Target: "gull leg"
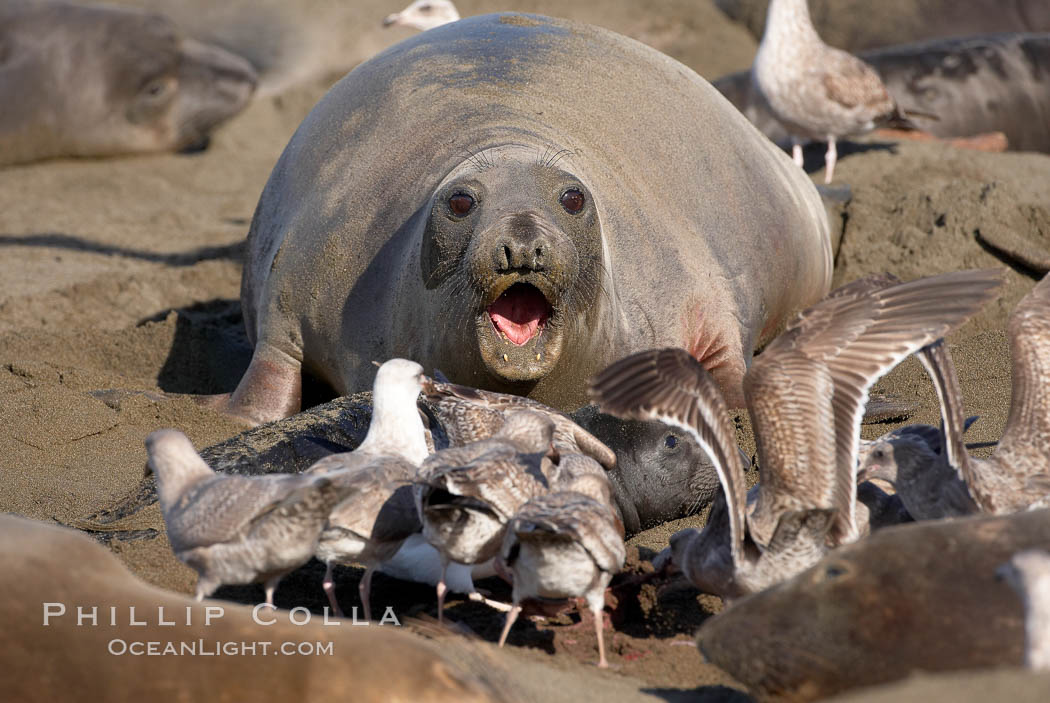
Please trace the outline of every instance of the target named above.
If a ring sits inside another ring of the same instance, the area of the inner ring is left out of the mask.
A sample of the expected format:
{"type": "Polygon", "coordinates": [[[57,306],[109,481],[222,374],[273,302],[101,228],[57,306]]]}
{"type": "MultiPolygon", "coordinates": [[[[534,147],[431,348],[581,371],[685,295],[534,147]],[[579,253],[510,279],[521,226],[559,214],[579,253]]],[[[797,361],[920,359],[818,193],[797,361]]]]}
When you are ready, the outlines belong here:
{"type": "Polygon", "coordinates": [[[595,589],[586,595],[586,601],[593,616],[595,633],[596,633],[599,655],[598,668],[608,668],[609,666],[606,656],[604,642],[604,620],[603,616],[605,603],[604,594],[610,577],[607,573],[606,577],[600,589],[595,589]]]}
{"type": "Polygon", "coordinates": [[[477,591],[475,591],[468,594],[468,598],[473,601],[483,603],[494,609],[504,612],[510,612],[514,606],[509,604],[487,598],[477,591]]]}
{"type": "Polygon", "coordinates": [[[795,164],[801,168],[802,168],[804,164],[802,144],[798,139],[792,137],[792,156],[795,164]]]}
{"type": "Polygon", "coordinates": [[[591,609],[594,619],[595,630],[597,638],[599,653],[599,657],[598,668],[608,668],[608,662],[606,658],[604,643],[602,608],[596,608],[592,605],[591,609]]]}
{"type": "Polygon", "coordinates": [[[366,621],[371,621],[370,598],[370,592],[372,576],[375,570],[373,566],[368,566],[359,584],[359,593],[362,603],[366,621]]]}
{"type": "Polygon", "coordinates": [[[274,592],[279,581],[279,579],[273,579],[265,583],[266,605],[272,609],[276,609],[273,600],[274,592]]]}
{"type": "Polygon", "coordinates": [[[828,140],[828,147],[825,157],[826,169],[825,184],[830,184],[832,181],[834,169],[837,159],[836,140],[834,136],[829,135],[828,140]]]}
{"type": "Polygon", "coordinates": [[[439,624],[443,624],[443,610],[445,597],[447,590],[445,579],[448,562],[443,560],[441,577],[436,587],[438,604],[438,620],[439,624]]]}
{"type": "Polygon", "coordinates": [[[199,575],[195,593],[195,599],[198,603],[213,593],[221,584],[211,581],[199,575]]]}
{"type": "Polygon", "coordinates": [[[515,603],[508,612],[506,618],[505,624],[498,642],[498,646],[502,648],[504,645],[511,628],[521,611],[521,606],[515,603]]]}
{"type": "Polygon", "coordinates": [[[326,594],[333,613],[339,617],[345,616],[342,612],[335,596],[335,586],[333,576],[333,564],[329,562],[326,566],[326,571],[322,585],[323,589],[326,594]]]}

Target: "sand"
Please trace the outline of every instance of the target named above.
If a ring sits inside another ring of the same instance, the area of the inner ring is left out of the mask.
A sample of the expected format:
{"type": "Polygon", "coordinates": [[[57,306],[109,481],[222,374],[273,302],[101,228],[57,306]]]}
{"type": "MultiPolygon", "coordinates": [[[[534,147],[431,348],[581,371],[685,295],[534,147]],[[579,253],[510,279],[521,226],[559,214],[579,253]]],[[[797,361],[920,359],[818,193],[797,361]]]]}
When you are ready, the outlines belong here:
{"type": "MultiPolygon", "coordinates": [[[[243,241],[253,210],[271,168],[297,125],[339,72],[410,32],[383,32],[377,22],[401,3],[301,3],[312,27],[325,26],[323,10],[332,13],[331,34],[346,31],[339,50],[271,75],[298,78],[289,88],[273,81],[248,110],[218,131],[205,153],[102,160],[59,160],[0,171],[0,510],[92,529],[136,575],[155,585],[191,594],[195,576],[172,557],[156,506],[104,528],[83,520],[136,488],[145,464],[144,436],[158,427],[179,427],[201,448],[235,435],[242,426],[196,404],[191,396],[233,390],[250,357],[238,301],[243,241]],[[347,20],[349,4],[358,15],[347,20]]],[[[842,146],[836,182],[852,186],[852,200],[832,209],[841,242],[836,255],[836,285],[871,272],[891,271],[905,279],[963,268],[997,266],[1007,269],[1003,296],[951,337],[969,413],[982,417],[967,436],[971,443],[997,440],[1008,410],[1010,365],[1004,328],[1008,313],[1040,273],[1007,263],[981,242],[982,233],[1006,232],[1044,253],[1050,246],[1050,155],[969,153],[938,144],[884,143],[875,138],[853,148],[842,146]]],[[[538,678],[553,668],[556,693],[569,698],[601,680],[613,701],[651,694],[674,700],[691,693],[704,700],[745,700],[726,674],[700,661],[690,633],[722,603],[686,588],[646,582],[644,560],[678,528],[702,524],[703,515],[651,529],[633,539],[632,573],[615,592],[614,631],[606,634],[616,671],[598,674],[590,668],[596,657],[589,621],[571,630],[579,615],[563,615],[542,625],[522,622],[510,637],[514,661],[525,661],[538,678]]],[[[605,3],[571,7],[572,16],[612,27],[669,52],[709,78],[748,66],[755,41],[707,3],[663,2],[642,13],[634,4],[605,3]]],[[[912,421],[937,422],[936,400],[919,364],[909,360],[880,384],[879,389],[919,404],[912,421]]],[[[434,614],[433,591],[376,577],[375,606],[391,605],[406,616],[434,614]]],[[[316,562],[290,578],[277,592],[278,606],[322,607],[321,568],[316,562]]],[[[475,604],[454,601],[449,613],[489,641],[497,637],[502,618],[475,604]]],[[[224,588],[216,595],[249,603],[261,597],[261,588],[224,588]]],[[[345,603],[353,598],[360,571],[345,569],[339,590],[345,603]]],[[[525,10],[554,12],[561,3],[535,1],[513,5],[525,10]]],[[[461,4],[465,15],[495,7],[479,1],[461,4]]],[[[754,447],[745,421],[739,424],[746,452],[754,447]]],[[[868,438],[888,430],[892,425],[865,426],[868,438]]],[[[819,147],[806,155],[819,164],[819,147]]]]}

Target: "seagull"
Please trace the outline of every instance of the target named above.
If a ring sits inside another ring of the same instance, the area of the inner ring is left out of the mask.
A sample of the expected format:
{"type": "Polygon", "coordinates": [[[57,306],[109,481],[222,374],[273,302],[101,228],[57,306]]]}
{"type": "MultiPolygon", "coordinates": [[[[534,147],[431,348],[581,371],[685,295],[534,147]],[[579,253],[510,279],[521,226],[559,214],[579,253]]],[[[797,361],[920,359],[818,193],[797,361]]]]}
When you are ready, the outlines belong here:
{"type": "Polygon", "coordinates": [[[313,555],[329,513],[343,495],[334,476],[270,475],[249,477],[217,474],[206,464],[183,433],[172,429],[153,431],[145,440],[148,455],[147,474],[151,471],[156,475],[160,506],[167,528],[168,537],[175,555],[199,574],[195,597],[199,602],[221,585],[264,582],[267,604],[272,607],[274,590],[282,577],[308,561],[313,555]]]}
{"type": "MultiPolygon", "coordinates": [[[[446,593],[445,572],[449,563],[475,564],[487,561],[497,556],[507,523],[520,507],[529,500],[550,490],[549,477],[555,469],[548,457],[555,426],[547,416],[531,411],[521,411],[508,416],[503,426],[492,438],[436,452],[422,464],[415,485],[415,501],[423,526],[423,537],[440,552],[442,560],[442,576],[437,586],[439,621],[443,621],[444,598],[446,593]]],[[[479,595],[470,594],[473,599],[483,600],[479,595]]],[[[486,601],[495,608],[503,605],[486,601]]]]}
{"type": "MultiPolygon", "coordinates": [[[[367,567],[359,583],[359,592],[366,620],[371,620],[370,595],[372,575],[379,565],[393,558],[408,539],[422,530],[414,499],[411,483],[418,469],[416,465],[399,457],[379,456],[371,459],[367,465],[341,472],[335,480],[348,494],[329,514],[315,552],[316,557],[327,565],[323,586],[333,612],[339,616],[343,614],[335,597],[332,573],[334,564],[362,564],[367,567]]],[[[326,470],[315,465],[307,473],[323,475],[326,470]]]]}
{"type": "Polygon", "coordinates": [[[604,443],[563,413],[532,399],[520,396],[472,388],[426,377],[423,381],[423,397],[447,436],[450,446],[460,446],[490,437],[502,427],[508,415],[521,410],[530,410],[543,414],[554,423],[553,445],[559,455],[584,454],[592,458],[608,470],[616,466],[616,455],[604,443]]]}
{"type": "MultiPolygon", "coordinates": [[[[836,138],[865,133],[884,123],[914,128],[887,90],[878,74],[869,64],[846,52],[826,45],[818,35],[811,21],[806,0],[770,0],[765,29],[752,69],[753,83],[772,111],[792,137],[794,162],[799,166],[803,166],[802,139],[827,140],[825,183],[831,183],[837,157],[836,138]]],[[[934,117],[913,112],[915,116],[934,117]]]]}
{"type": "Polygon", "coordinates": [[[860,425],[870,385],[909,355],[936,340],[975,313],[1001,283],[998,270],[956,272],[888,286],[880,277],[861,279],[839,289],[801,314],[756,358],[744,379],[745,398],[756,435],[761,480],[750,497],[745,494],[744,469],[724,399],[710,374],[683,349],[662,349],[637,353],[613,364],[591,381],[591,397],[608,413],[640,419],[659,419],[693,434],[714,462],[724,491],[716,497],[704,531],[685,530],[671,537],[672,558],[694,584],[716,595],[735,597],[763,589],[808,568],[830,548],[859,537],[856,510],[856,466],[860,425]]]}
{"type": "MultiPolygon", "coordinates": [[[[920,424],[903,426],[869,442],[864,442],[859,454],[858,483],[878,478],[890,484],[910,515],[917,520],[967,516],[979,512],[960,473],[961,455],[965,450],[961,442],[950,442],[943,428],[920,424]]],[[[943,340],[939,340],[917,354],[934,383],[939,397],[945,398],[944,379],[955,374],[954,365],[943,340]]],[[[948,411],[946,402],[941,403],[944,422],[953,422],[953,415],[948,411]]],[[[965,423],[963,432],[978,418],[970,417],[965,423]]],[[[957,395],[946,401],[961,402],[957,395]]]]}
{"type": "Polygon", "coordinates": [[[423,31],[459,20],[460,15],[451,0],[416,0],[400,12],[391,14],[384,18],[383,27],[398,26],[403,26],[423,31]]]}
{"type": "Polygon", "coordinates": [[[970,457],[961,438],[970,421],[963,421],[962,398],[956,370],[946,350],[936,350],[924,361],[941,401],[946,450],[942,460],[930,462],[907,436],[886,435],[874,444],[859,468],[864,475],[877,477],[895,473],[898,492],[906,503],[929,499],[929,517],[940,517],[956,514],[952,507],[961,501],[947,502],[947,496],[957,496],[963,486],[976,511],[1001,515],[1050,505],[1050,339],[1050,278],[1048,274],[1016,306],[1008,325],[1012,362],[1012,398],[1005,431],[991,456],[986,459],[970,457]]]}
{"type": "MultiPolygon", "coordinates": [[[[360,563],[367,567],[358,587],[365,618],[371,620],[370,598],[371,580],[376,568],[393,564],[395,576],[429,582],[432,565],[441,559],[436,550],[421,539],[422,524],[416,510],[411,484],[422,462],[428,455],[424,427],[417,403],[424,379],[422,367],[417,363],[402,359],[391,359],[380,366],[373,387],[373,412],[367,436],[354,451],[330,455],[316,462],[304,473],[312,475],[333,475],[346,496],[330,513],[316,551],[316,557],[327,565],[323,586],[333,612],[343,615],[334,593],[333,565],[360,563]]],[[[456,566],[451,580],[455,591],[474,592],[469,568],[456,566]]]]}
{"type": "Polygon", "coordinates": [[[605,603],[604,594],[612,577],[622,569],[626,558],[622,526],[608,505],[576,491],[561,491],[536,497],[525,504],[510,521],[501,548],[501,560],[513,575],[513,605],[508,613],[499,641],[501,648],[521,610],[520,602],[527,598],[562,599],[584,597],[593,614],[599,650],[599,668],[608,667],[604,645],[602,612],[605,603]]]}

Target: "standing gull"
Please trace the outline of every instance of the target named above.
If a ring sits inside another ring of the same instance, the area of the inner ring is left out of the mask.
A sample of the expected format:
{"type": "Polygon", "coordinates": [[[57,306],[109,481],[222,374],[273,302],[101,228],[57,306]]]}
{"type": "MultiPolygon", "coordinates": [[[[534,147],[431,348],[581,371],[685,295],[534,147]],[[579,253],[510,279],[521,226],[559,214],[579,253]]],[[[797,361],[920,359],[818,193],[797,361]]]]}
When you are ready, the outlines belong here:
{"type": "Polygon", "coordinates": [[[1022,599],[1025,611],[1025,665],[1031,669],[1050,670],[1050,554],[1041,550],[1027,550],[1015,554],[1009,562],[998,568],[997,575],[1011,585],[1022,599]]]}
{"type": "Polygon", "coordinates": [[[676,349],[651,350],[622,359],[598,375],[592,385],[592,397],[607,411],[632,417],[661,419],[694,434],[715,462],[725,494],[716,500],[705,531],[687,530],[672,537],[672,556],[693,583],[713,593],[731,597],[757,591],[801,571],[821,557],[827,548],[857,538],[855,470],[860,426],[869,387],[907,356],[940,337],[972,315],[1000,283],[996,271],[966,271],[882,287],[867,279],[842,287],[802,314],[756,358],[745,378],[745,395],[756,437],[761,479],[751,498],[745,494],[743,468],[724,400],[711,376],[685,351],[676,349]]]}
{"type": "Polygon", "coordinates": [[[428,457],[421,468],[415,486],[416,506],[422,521],[424,538],[440,552],[442,560],[442,576],[437,586],[439,622],[442,618],[446,590],[445,573],[450,562],[476,564],[490,560],[498,554],[507,522],[525,502],[549,490],[548,476],[556,469],[546,455],[550,450],[554,427],[548,417],[532,411],[521,411],[508,417],[502,428],[490,439],[440,451],[428,457]]]}
{"type": "MultiPolygon", "coordinates": [[[[959,472],[948,471],[943,463],[929,463],[916,456],[915,447],[890,435],[882,437],[890,447],[879,456],[870,451],[860,468],[867,476],[895,473],[899,491],[904,499],[916,500],[916,495],[907,495],[913,485],[929,491],[954,491],[960,476],[977,508],[984,513],[1003,514],[1050,505],[1050,337],[1050,275],[1042,279],[1018,304],[1011,316],[1008,327],[1012,362],[1012,390],[1011,405],[1004,433],[992,455],[986,459],[970,457],[961,438],[967,424],[963,421],[962,398],[954,365],[945,351],[933,357],[927,366],[940,398],[945,429],[946,463],[959,472]],[[940,488],[929,488],[938,478],[943,482],[940,488]],[[927,476],[915,476],[925,471],[927,476]]],[[[949,510],[943,504],[933,503],[933,509],[949,510]]],[[[932,518],[948,514],[932,512],[932,518]]]]}
{"type": "MultiPolygon", "coordinates": [[[[328,565],[323,585],[333,611],[340,612],[335,596],[335,584],[332,577],[334,564],[363,563],[367,570],[359,584],[364,609],[369,612],[368,597],[374,567],[396,578],[435,585],[439,580],[442,566],[438,552],[424,540],[414,506],[408,511],[405,501],[412,491],[403,487],[414,478],[417,468],[429,452],[417,404],[423,368],[410,360],[392,359],[380,366],[374,382],[372,416],[368,433],[356,450],[328,456],[304,469],[315,474],[339,472],[346,497],[332,512],[319,542],[317,557],[328,565]]],[[[447,582],[452,591],[468,593],[474,592],[473,577],[491,575],[491,570],[454,564],[448,569],[447,582]]]]}
{"type": "Polygon", "coordinates": [[[513,574],[513,605],[507,616],[499,641],[501,648],[521,610],[520,601],[526,598],[563,599],[584,596],[593,614],[599,651],[598,667],[607,668],[603,634],[604,593],[612,577],[622,568],[626,558],[622,526],[607,505],[594,498],[575,491],[562,491],[533,498],[521,508],[509,523],[501,549],[501,559],[513,574]]]}
{"type": "Polygon", "coordinates": [[[849,53],[826,45],[819,37],[810,19],[807,0],[770,0],[765,30],[752,69],[752,80],[774,115],[792,136],[794,161],[801,167],[803,163],[801,141],[807,139],[827,141],[825,184],[831,182],[837,157],[836,142],[838,137],[865,133],[884,123],[909,124],[873,67],[849,53]]]}
{"type": "Polygon", "coordinates": [[[313,556],[322,529],[331,510],[343,495],[333,476],[279,475],[248,477],[215,474],[201,458],[185,435],[175,429],[153,431],[146,439],[148,467],[157,477],[159,500],[169,540],[176,557],[198,572],[196,599],[201,600],[223,584],[265,583],[266,604],[273,607],[273,593],[281,577],[305,563],[313,556]]]}
{"type": "Polygon", "coordinates": [[[410,484],[419,466],[428,454],[423,423],[416,404],[422,386],[423,370],[418,363],[402,359],[391,359],[380,366],[373,387],[373,411],[368,433],[356,450],[325,457],[306,470],[305,475],[331,476],[347,496],[331,511],[319,540],[316,555],[327,566],[323,586],[334,613],[342,614],[335,596],[333,569],[334,564],[363,563],[367,568],[358,586],[366,620],[371,620],[370,585],[375,567],[395,555],[407,539],[420,531],[422,527],[415,509],[410,484]]]}

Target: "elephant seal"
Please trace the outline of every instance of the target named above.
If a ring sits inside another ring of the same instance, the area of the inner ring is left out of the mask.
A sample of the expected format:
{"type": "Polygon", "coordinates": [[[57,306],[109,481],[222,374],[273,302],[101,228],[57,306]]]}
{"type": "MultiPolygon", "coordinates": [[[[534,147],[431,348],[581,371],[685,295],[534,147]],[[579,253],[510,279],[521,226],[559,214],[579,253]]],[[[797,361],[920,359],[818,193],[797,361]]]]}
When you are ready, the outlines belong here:
{"type": "MultiPolygon", "coordinates": [[[[1050,152],[1050,33],[1007,33],[934,40],[863,52],[857,55],[876,70],[890,94],[905,111],[916,110],[937,116],[937,120],[922,120],[923,129],[940,138],[964,137],[993,132],[1004,133],[1010,150],[1050,152]]],[[[718,78],[713,84],[768,137],[778,143],[787,142],[788,134],[772,114],[767,104],[754,88],[749,70],[718,78]]]]}
{"type": "MultiPolygon", "coordinates": [[[[616,465],[606,472],[628,536],[661,523],[693,514],[711,502],[719,487],[718,477],[707,455],[690,435],[661,422],[623,420],[597,411],[596,406],[588,405],[569,414],[574,421],[606,444],[616,455],[616,465]]],[[[371,393],[363,393],[336,399],[284,419],[256,427],[200,451],[201,456],[216,472],[237,475],[262,475],[268,473],[301,473],[325,456],[353,450],[364,440],[371,418],[371,393]]],[[[88,529],[112,524],[157,501],[155,478],[149,475],[130,494],[113,505],[89,517],[78,525],[88,529]]],[[[437,449],[449,447],[447,436],[431,413],[430,428],[437,449]]]]}
{"type": "Polygon", "coordinates": [[[980,517],[922,522],[880,529],[865,540],[838,548],[807,571],[768,590],[743,598],[701,626],[696,640],[704,656],[760,695],[798,701],[821,699],[854,688],[877,685],[901,679],[916,671],[934,672],[1022,665],[1025,639],[1022,604],[1008,584],[997,578],[997,568],[1018,551],[1050,544],[1050,508],[1001,517],[980,517]]]}
{"type": "Polygon", "coordinates": [[[258,423],[298,411],[303,369],[343,394],[366,388],[375,373],[370,361],[398,356],[441,369],[465,385],[526,395],[559,409],[573,409],[586,403],[585,379],[625,353],[655,346],[683,346],[709,367],[734,403],[741,400],[741,379],[754,347],[770,336],[787,316],[827,293],[832,268],[829,230],[823,205],[812,183],[705,81],[680,63],[640,43],[597,27],[533,15],[501,14],[468,18],[411,37],[364,63],[336,84],[300,125],[269,178],[252,221],[240,296],[254,356],[225,410],[258,423]]]}
{"type": "Polygon", "coordinates": [[[0,166],[56,157],[90,157],[187,149],[204,145],[212,128],[245,108],[256,86],[256,73],[246,60],[220,48],[183,37],[167,18],[157,13],[103,6],[83,6],[61,3],[30,3],[14,0],[0,7],[0,100],[5,106],[0,113],[0,166]]]}
{"type": "Polygon", "coordinates": [[[150,586],[133,577],[111,552],[75,531],[10,515],[0,515],[0,557],[4,564],[0,582],[5,594],[0,610],[5,625],[0,633],[0,659],[5,663],[4,694],[7,700],[130,701],[171,698],[176,690],[182,700],[287,700],[328,701],[348,694],[356,700],[501,701],[509,688],[504,669],[475,644],[447,637],[433,644],[394,627],[353,627],[350,621],[299,611],[273,611],[212,600],[197,603],[183,596],[150,586]]]}

